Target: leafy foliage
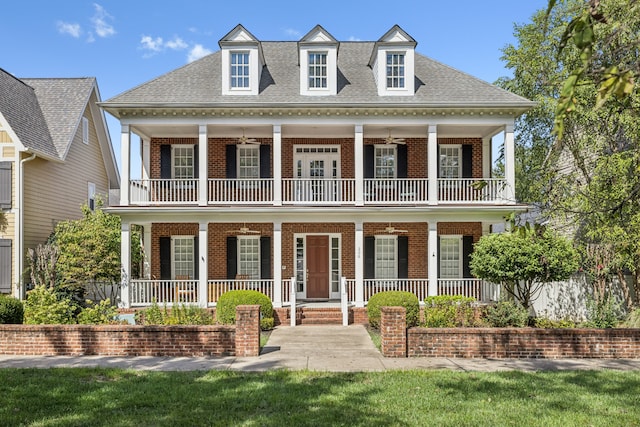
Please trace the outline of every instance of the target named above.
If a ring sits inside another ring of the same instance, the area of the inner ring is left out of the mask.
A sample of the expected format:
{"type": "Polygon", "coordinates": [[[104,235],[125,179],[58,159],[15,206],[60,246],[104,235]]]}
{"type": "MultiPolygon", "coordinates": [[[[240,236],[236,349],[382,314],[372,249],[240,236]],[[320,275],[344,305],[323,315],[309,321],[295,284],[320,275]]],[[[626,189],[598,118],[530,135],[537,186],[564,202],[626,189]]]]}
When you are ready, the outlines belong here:
{"type": "Polygon", "coordinates": [[[27,252],[28,269],[32,285],[36,286],[55,287],[58,283],[58,276],[56,268],[59,254],[57,246],[48,243],[44,244],[39,244],[35,249],[29,248],[27,252]]]}
{"type": "Polygon", "coordinates": [[[109,300],[103,300],[94,305],[91,301],[87,301],[87,306],[81,311],[77,317],[77,322],[80,324],[109,324],[116,323],[116,318],[118,314],[117,307],[113,306],[109,300]]]}
{"type": "Polygon", "coordinates": [[[8,220],[6,215],[4,212],[0,211],[0,232],[4,232],[6,229],[8,225],[8,220]]]}
{"type": "Polygon", "coordinates": [[[488,306],[484,313],[484,318],[491,327],[523,327],[527,325],[529,317],[528,312],[522,305],[509,301],[504,300],[488,306]]]}
{"type": "Polygon", "coordinates": [[[622,312],[619,306],[615,301],[613,297],[609,296],[600,302],[593,299],[587,300],[587,320],[583,326],[597,328],[611,328],[615,327],[619,324],[623,317],[622,312]]]}
{"type": "Polygon", "coordinates": [[[474,306],[475,299],[471,297],[441,295],[425,298],[424,321],[424,327],[462,327],[481,326],[481,321],[474,306]]]}
{"type": "Polygon", "coordinates": [[[168,309],[165,304],[161,309],[155,301],[154,301],[150,307],[136,313],[136,323],[148,325],[209,325],[214,323],[213,317],[206,309],[193,305],[180,304],[168,309]]]}
{"type": "Polygon", "coordinates": [[[24,324],[72,324],[76,323],[74,314],[78,307],[67,297],[60,297],[53,288],[40,285],[28,292],[26,300],[24,304],[24,324]]]}
{"type": "Polygon", "coordinates": [[[386,306],[400,306],[406,308],[406,322],[408,327],[414,326],[418,325],[419,319],[419,302],[417,296],[413,293],[401,291],[383,291],[375,294],[369,298],[367,305],[367,311],[369,326],[379,329],[381,316],[381,307],[386,306]]]}
{"type": "Polygon", "coordinates": [[[527,310],[531,302],[535,300],[544,285],[554,281],[565,280],[578,270],[578,259],[576,251],[568,240],[554,234],[547,230],[535,230],[520,228],[517,232],[485,235],[474,245],[474,251],[471,256],[470,267],[474,276],[499,284],[527,310]]]}
{"type": "Polygon", "coordinates": [[[22,301],[7,295],[0,294],[0,324],[19,324],[23,323],[24,308],[22,301]]]}
{"type": "Polygon", "coordinates": [[[226,324],[234,324],[236,320],[236,307],[239,305],[260,305],[261,321],[261,330],[269,329],[273,328],[274,321],[273,316],[273,307],[271,301],[268,296],[260,292],[252,290],[234,290],[223,293],[218,300],[216,308],[216,318],[219,323],[226,324]]]}
{"type": "Polygon", "coordinates": [[[640,328],[640,309],[636,309],[629,313],[629,314],[625,320],[621,325],[622,326],[628,328],[640,328]]]}
{"type": "Polygon", "coordinates": [[[568,319],[554,320],[544,317],[537,317],[533,319],[533,326],[537,328],[551,328],[556,329],[563,328],[561,329],[570,328],[574,328],[577,326],[576,323],[568,319]]]}

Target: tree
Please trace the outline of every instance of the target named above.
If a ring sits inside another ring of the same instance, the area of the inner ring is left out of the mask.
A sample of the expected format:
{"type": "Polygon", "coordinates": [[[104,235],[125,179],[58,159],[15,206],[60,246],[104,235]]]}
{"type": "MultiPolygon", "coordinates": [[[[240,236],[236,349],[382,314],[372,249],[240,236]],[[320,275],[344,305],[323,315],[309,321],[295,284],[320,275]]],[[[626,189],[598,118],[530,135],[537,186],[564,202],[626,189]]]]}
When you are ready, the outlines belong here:
{"type": "Polygon", "coordinates": [[[491,234],[483,236],[474,247],[470,263],[472,274],[477,277],[502,285],[502,288],[525,308],[528,309],[533,301],[537,298],[544,285],[556,281],[567,280],[578,268],[578,256],[570,241],[547,230],[537,229],[518,228],[517,231],[498,234],[491,234]]]}
{"type": "Polygon", "coordinates": [[[6,216],[4,212],[0,212],[0,232],[4,232],[5,231],[7,226],[8,226],[8,221],[6,216]]]}
{"type": "MultiPolygon", "coordinates": [[[[92,212],[85,204],[82,208],[83,214],[83,219],[59,222],[55,229],[53,239],[58,248],[57,271],[60,277],[60,287],[73,292],[81,291],[86,284],[100,282],[119,283],[121,271],[120,249],[121,235],[121,224],[120,217],[104,212],[98,203],[98,208],[92,212]]],[[[140,263],[140,240],[139,233],[135,231],[132,234],[132,264],[140,263]]]]}

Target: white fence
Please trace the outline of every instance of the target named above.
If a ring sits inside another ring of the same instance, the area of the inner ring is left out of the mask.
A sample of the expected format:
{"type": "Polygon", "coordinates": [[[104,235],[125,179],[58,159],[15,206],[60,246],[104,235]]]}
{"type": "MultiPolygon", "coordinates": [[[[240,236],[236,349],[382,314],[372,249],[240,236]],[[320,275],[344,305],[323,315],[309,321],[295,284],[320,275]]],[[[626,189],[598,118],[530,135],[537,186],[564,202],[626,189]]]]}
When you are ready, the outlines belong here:
{"type": "Polygon", "coordinates": [[[400,179],[364,179],[364,202],[370,204],[382,203],[387,204],[420,203],[426,203],[428,200],[428,180],[421,178],[404,178],[400,179]]]}
{"type": "Polygon", "coordinates": [[[208,179],[208,204],[226,204],[231,203],[236,204],[273,203],[273,179],[208,179]]]}
{"type": "Polygon", "coordinates": [[[438,181],[438,201],[467,203],[470,202],[504,202],[507,184],[505,179],[497,178],[475,178],[471,179],[463,178],[440,178],[438,181]]]}
{"type": "Polygon", "coordinates": [[[282,180],[283,188],[283,203],[294,204],[298,203],[311,204],[331,204],[350,203],[355,201],[355,179],[349,179],[336,178],[316,179],[296,178],[292,179],[288,178],[282,180]]]}

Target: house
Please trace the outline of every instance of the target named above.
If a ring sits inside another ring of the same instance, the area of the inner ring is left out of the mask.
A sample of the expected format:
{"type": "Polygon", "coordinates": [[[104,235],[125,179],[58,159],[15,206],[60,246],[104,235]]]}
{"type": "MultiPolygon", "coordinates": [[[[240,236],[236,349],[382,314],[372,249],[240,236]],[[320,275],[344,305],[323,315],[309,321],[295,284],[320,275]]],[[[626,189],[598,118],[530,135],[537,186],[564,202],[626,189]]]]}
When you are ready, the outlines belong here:
{"type": "Polygon", "coordinates": [[[48,78],[18,79],[0,68],[0,208],[8,220],[8,227],[0,233],[0,293],[24,297],[22,274],[25,270],[25,251],[47,241],[58,221],[82,217],[81,205],[88,202],[92,207],[98,195],[106,196],[111,188],[119,188],[119,176],[103,113],[96,104],[101,100],[95,78],[48,78]]]}
{"type": "Polygon", "coordinates": [[[122,305],[139,307],[155,300],[168,303],[187,302],[213,307],[222,291],[251,287],[267,294],[278,308],[299,300],[308,302],[340,300],[342,283],[350,306],[363,308],[372,294],[388,288],[413,292],[422,300],[428,295],[463,294],[489,300],[496,290],[470,275],[468,259],[474,243],[509,212],[525,210],[514,200],[514,120],[534,103],[419,54],[416,41],[397,24],[374,42],[340,42],[321,26],[316,26],[298,41],[262,42],[240,24],[219,40],[220,50],[114,97],[100,105],[121,122],[122,186],[119,204],[109,209],[122,217],[123,284],[122,305]],[[130,227],[135,224],[143,227],[145,269],[143,278],[130,277],[130,227]],[[505,177],[492,177],[492,136],[504,136],[505,177]],[[140,163],[140,179],[130,177],[132,163],[140,163]],[[132,133],[140,137],[141,148],[132,153],[132,133]]]}

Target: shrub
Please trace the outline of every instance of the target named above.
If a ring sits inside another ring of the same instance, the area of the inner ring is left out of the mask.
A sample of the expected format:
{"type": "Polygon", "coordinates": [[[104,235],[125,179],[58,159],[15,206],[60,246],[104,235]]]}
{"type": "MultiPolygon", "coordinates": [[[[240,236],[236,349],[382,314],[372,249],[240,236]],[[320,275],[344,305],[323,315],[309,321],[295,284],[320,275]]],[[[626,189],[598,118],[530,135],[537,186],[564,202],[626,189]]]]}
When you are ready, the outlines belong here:
{"type": "Polygon", "coordinates": [[[564,328],[576,328],[576,323],[572,321],[567,319],[558,320],[554,320],[547,318],[542,317],[533,319],[533,326],[537,328],[557,328],[555,329],[564,328]]]}
{"type": "Polygon", "coordinates": [[[527,325],[529,316],[527,310],[519,304],[509,301],[500,301],[494,304],[489,305],[485,311],[485,318],[491,327],[523,327],[527,325]]]}
{"type": "Polygon", "coordinates": [[[28,292],[27,299],[24,304],[24,323],[29,324],[75,324],[74,313],[77,307],[70,298],[58,296],[53,288],[40,285],[28,292]]]}
{"type": "Polygon", "coordinates": [[[367,312],[369,325],[379,329],[381,314],[380,308],[384,306],[400,306],[406,308],[406,322],[408,327],[417,326],[419,319],[419,302],[417,296],[413,293],[401,291],[385,291],[374,294],[369,300],[367,306],[367,312]]]}
{"type": "Polygon", "coordinates": [[[116,318],[118,314],[118,310],[115,306],[111,305],[110,300],[106,299],[94,305],[91,300],[87,300],[88,306],[81,311],[77,318],[78,324],[111,324],[116,323],[116,318]]]}
{"type": "Polygon", "coordinates": [[[0,294],[0,324],[21,324],[23,321],[24,309],[22,301],[19,300],[10,296],[0,294]]]}
{"type": "Polygon", "coordinates": [[[640,328],[640,308],[637,308],[631,312],[625,320],[621,325],[622,326],[628,328],[640,328]]]}
{"type": "Polygon", "coordinates": [[[596,301],[591,298],[588,299],[586,304],[587,312],[587,321],[582,326],[594,328],[612,328],[617,326],[622,318],[621,308],[618,303],[615,302],[613,298],[609,296],[601,301],[596,301]]]}
{"type": "Polygon", "coordinates": [[[140,311],[136,314],[136,323],[148,325],[209,325],[214,323],[213,317],[206,309],[193,305],[187,305],[183,304],[174,306],[169,310],[166,305],[161,309],[155,301],[148,309],[140,311]]]}
{"type": "Polygon", "coordinates": [[[475,299],[470,297],[458,296],[441,295],[426,298],[424,314],[426,327],[459,327],[478,326],[480,321],[473,306],[475,299]]]}
{"type": "Polygon", "coordinates": [[[260,325],[263,330],[273,328],[274,321],[273,314],[273,307],[269,297],[262,293],[252,290],[234,290],[223,293],[218,300],[216,308],[216,317],[218,322],[224,324],[235,324],[236,307],[239,305],[260,305],[260,310],[261,318],[260,325]]]}

